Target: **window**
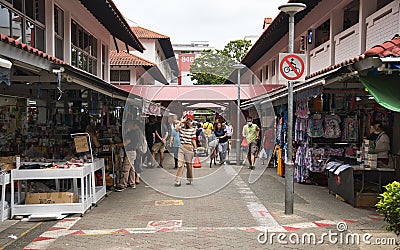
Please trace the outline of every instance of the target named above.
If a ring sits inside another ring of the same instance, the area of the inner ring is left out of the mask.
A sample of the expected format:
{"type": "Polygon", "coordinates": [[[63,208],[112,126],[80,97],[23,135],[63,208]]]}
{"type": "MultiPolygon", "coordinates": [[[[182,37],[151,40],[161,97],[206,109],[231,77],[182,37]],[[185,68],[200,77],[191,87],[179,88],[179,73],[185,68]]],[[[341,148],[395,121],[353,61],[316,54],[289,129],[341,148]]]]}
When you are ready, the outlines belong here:
{"type": "Polygon", "coordinates": [[[130,84],[130,70],[111,70],[110,73],[110,81],[114,83],[121,84],[130,84]]]}
{"type": "Polygon", "coordinates": [[[317,47],[326,42],[330,40],[330,20],[328,20],[321,24],[315,31],[315,46],[317,47]]]}
{"type": "Polygon", "coordinates": [[[27,44],[40,50],[45,51],[45,0],[9,0],[5,1],[3,0],[0,6],[0,16],[2,32],[8,36],[19,41],[27,44]]]}
{"type": "Polygon", "coordinates": [[[359,11],[360,1],[358,0],[353,0],[352,2],[347,5],[344,9],[343,26],[343,30],[345,30],[349,28],[358,23],[359,19],[359,11]]]}
{"type": "Polygon", "coordinates": [[[276,66],[275,67],[276,61],[274,60],[272,61],[271,70],[271,76],[275,76],[276,66]]]}
{"type": "Polygon", "coordinates": [[[266,72],[266,80],[268,80],[269,76],[269,67],[270,66],[266,65],[266,70],[265,68],[266,72]]]}
{"type": "Polygon", "coordinates": [[[259,78],[262,84],[263,80],[263,71],[261,68],[260,73],[260,74],[259,78]]]}
{"type": "Polygon", "coordinates": [[[64,57],[64,12],[58,6],[54,6],[54,21],[55,47],[55,56],[63,61],[64,57]]]}
{"type": "Polygon", "coordinates": [[[71,65],[81,69],[95,75],[97,74],[97,39],[94,37],[73,20],[71,26],[71,40],[72,44],[71,45],[71,65]]]}

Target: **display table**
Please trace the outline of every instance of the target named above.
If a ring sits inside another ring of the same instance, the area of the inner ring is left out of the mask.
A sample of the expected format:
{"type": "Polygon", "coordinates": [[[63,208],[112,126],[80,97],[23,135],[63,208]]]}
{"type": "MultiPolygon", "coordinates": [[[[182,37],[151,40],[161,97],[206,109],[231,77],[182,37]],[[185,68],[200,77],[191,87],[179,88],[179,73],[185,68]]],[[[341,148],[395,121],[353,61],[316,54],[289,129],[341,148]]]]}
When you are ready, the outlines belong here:
{"type": "Polygon", "coordinates": [[[9,184],[10,184],[10,174],[4,174],[0,176],[1,194],[1,217],[0,217],[2,222],[10,218],[11,211],[10,206],[6,207],[5,205],[6,199],[6,185],[9,184]]]}
{"type": "Polygon", "coordinates": [[[93,198],[92,191],[92,182],[93,164],[89,163],[82,167],[66,169],[53,169],[11,170],[11,193],[15,193],[15,181],[18,181],[18,191],[17,200],[15,200],[14,195],[11,195],[11,217],[18,215],[24,215],[22,216],[30,215],[79,214],[83,215],[91,206],[93,198]],[[27,180],[55,180],[56,182],[57,190],[59,190],[59,180],[73,179],[72,192],[80,197],[78,203],[68,203],[46,204],[22,204],[22,197],[21,182],[25,180],[25,193],[26,195],[27,180]],[[78,190],[78,180],[81,187],[78,190]]]}
{"type": "Polygon", "coordinates": [[[395,180],[395,170],[390,168],[379,168],[373,169],[365,168],[361,168],[358,166],[351,166],[336,175],[333,171],[328,171],[328,183],[329,193],[333,193],[339,195],[348,202],[355,207],[360,205],[356,203],[360,197],[371,196],[378,197],[379,194],[382,193],[382,187],[395,180]]]}
{"type": "Polygon", "coordinates": [[[101,158],[99,159],[95,159],[93,163],[89,164],[92,169],[92,179],[91,177],[92,182],[91,184],[93,197],[92,202],[95,206],[106,194],[106,186],[105,171],[105,167],[104,160],[105,159],[101,158]],[[96,179],[95,172],[99,170],[101,170],[102,178],[102,185],[100,186],[96,186],[96,179]]]}

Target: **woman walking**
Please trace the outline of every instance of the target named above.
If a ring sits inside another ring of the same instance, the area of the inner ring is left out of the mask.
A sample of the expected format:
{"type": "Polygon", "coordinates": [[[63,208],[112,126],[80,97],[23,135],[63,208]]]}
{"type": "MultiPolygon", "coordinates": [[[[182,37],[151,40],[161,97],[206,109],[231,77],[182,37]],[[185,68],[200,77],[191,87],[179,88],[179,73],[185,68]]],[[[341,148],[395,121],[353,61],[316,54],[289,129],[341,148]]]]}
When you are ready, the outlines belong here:
{"type": "Polygon", "coordinates": [[[183,173],[183,168],[186,163],[187,171],[186,177],[187,179],[187,185],[191,185],[193,178],[192,167],[192,163],[194,155],[194,151],[197,150],[196,139],[196,129],[192,127],[192,122],[194,119],[194,111],[186,111],[180,122],[178,124],[176,129],[180,132],[180,141],[181,143],[179,148],[178,157],[179,162],[178,165],[178,169],[176,174],[176,178],[175,187],[181,187],[181,181],[183,173]]]}
{"type": "Polygon", "coordinates": [[[223,127],[221,122],[217,122],[214,132],[215,137],[219,139],[218,152],[219,150],[220,160],[220,165],[225,164],[226,166],[226,156],[228,148],[228,138],[226,130],[223,127]]]}

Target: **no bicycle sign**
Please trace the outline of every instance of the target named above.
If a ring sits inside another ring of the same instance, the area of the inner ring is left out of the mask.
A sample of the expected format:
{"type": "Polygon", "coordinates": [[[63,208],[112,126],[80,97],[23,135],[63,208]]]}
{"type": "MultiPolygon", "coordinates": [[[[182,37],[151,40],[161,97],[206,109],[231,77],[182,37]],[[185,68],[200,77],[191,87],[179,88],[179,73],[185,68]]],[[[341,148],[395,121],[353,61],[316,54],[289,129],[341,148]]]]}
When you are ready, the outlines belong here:
{"type": "Polygon", "coordinates": [[[306,55],[304,54],[298,54],[280,53],[279,56],[279,82],[283,82],[287,83],[289,81],[305,81],[306,71],[306,55]]]}

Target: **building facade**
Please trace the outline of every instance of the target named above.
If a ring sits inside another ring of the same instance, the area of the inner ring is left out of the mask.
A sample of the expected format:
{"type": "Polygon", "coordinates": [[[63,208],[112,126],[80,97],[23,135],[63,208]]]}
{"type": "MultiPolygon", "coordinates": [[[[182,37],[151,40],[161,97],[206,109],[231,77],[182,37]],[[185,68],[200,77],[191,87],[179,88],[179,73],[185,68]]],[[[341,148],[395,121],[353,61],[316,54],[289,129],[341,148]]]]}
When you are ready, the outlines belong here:
{"type": "Polygon", "coordinates": [[[191,79],[189,75],[190,71],[190,66],[194,61],[195,58],[200,55],[203,50],[210,50],[214,48],[210,47],[208,41],[194,41],[187,44],[174,44],[173,47],[177,62],[178,62],[179,72],[178,81],[178,85],[191,85],[192,83],[191,79]]]}
{"type": "MultiPolygon", "coordinates": [[[[399,33],[399,8],[400,2],[396,0],[349,0],[331,1],[327,0],[317,1],[301,1],[307,5],[307,9],[296,15],[295,34],[295,44],[294,49],[295,53],[303,53],[307,55],[308,66],[305,72],[310,75],[330,66],[362,54],[365,50],[392,38],[395,34],[399,33]]],[[[278,54],[287,51],[288,38],[287,29],[287,18],[284,13],[280,13],[268,27],[250,51],[243,61],[259,78],[262,83],[278,83],[278,54]]]]}

